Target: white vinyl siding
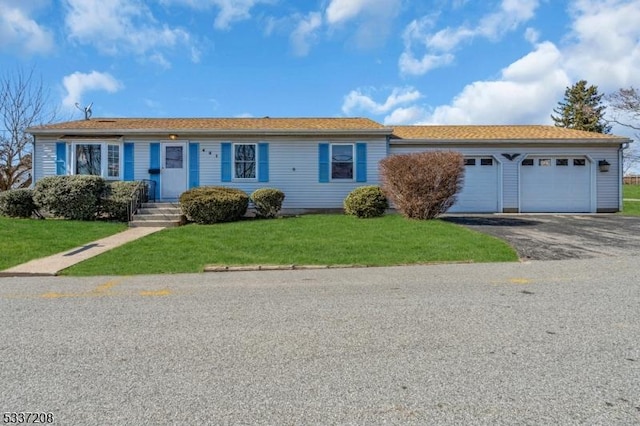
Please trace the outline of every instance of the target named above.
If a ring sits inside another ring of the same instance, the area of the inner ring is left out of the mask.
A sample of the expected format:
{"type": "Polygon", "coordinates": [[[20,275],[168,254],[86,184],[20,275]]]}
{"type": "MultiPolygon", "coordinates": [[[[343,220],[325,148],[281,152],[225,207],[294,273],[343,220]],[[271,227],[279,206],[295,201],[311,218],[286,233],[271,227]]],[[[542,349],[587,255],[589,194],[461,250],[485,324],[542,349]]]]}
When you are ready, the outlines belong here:
{"type": "Polygon", "coordinates": [[[269,182],[221,182],[221,143],[252,143],[239,140],[200,141],[201,154],[200,161],[200,185],[222,185],[241,189],[249,194],[259,188],[270,187],[279,189],[285,193],[283,208],[287,209],[342,208],[343,201],[350,191],[359,186],[378,184],[378,162],[386,156],[386,140],[382,138],[374,140],[359,139],[346,141],[322,140],[293,140],[263,139],[259,141],[269,143],[269,182]],[[318,143],[355,144],[360,142],[367,143],[367,182],[357,182],[353,179],[333,181],[329,184],[318,182],[319,165],[318,160],[318,143]]]}
{"type": "MultiPolygon", "coordinates": [[[[374,140],[359,139],[275,138],[264,139],[236,138],[191,140],[200,143],[199,159],[200,185],[221,185],[237,187],[248,193],[262,187],[273,187],[282,190],[286,196],[283,207],[291,209],[341,208],[344,197],[357,186],[379,184],[378,163],[388,155],[429,150],[457,150],[467,157],[493,157],[500,161],[499,192],[500,209],[517,209],[520,205],[520,162],[526,156],[547,155],[554,158],[559,155],[591,158],[595,164],[593,194],[597,211],[609,211],[618,209],[620,201],[618,147],[596,147],[563,144],[559,142],[556,146],[541,146],[537,144],[518,144],[483,147],[479,146],[456,146],[449,142],[439,145],[391,145],[387,148],[386,140],[382,137],[374,140]],[[346,143],[355,144],[359,142],[367,143],[367,182],[334,181],[329,184],[318,183],[318,143],[346,143]],[[221,142],[234,143],[251,143],[264,142],[269,143],[269,182],[241,182],[221,183],[221,142]],[[611,164],[609,172],[601,173],[596,165],[599,160],[606,160],[611,164]],[[503,153],[521,154],[512,161],[502,156],[503,153]]],[[[36,143],[34,167],[36,179],[56,175],[56,138],[38,137],[36,143]]],[[[134,180],[148,179],[150,143],[156,141],[129,137],[123,142],[134,143],[134,180]]],[[[66,151],[69,157],[72,148],[69,144],[66,151]]],[[[71,165],[68,157],[67,168],[71,165]]]]}
{"type": "Polygon", "coordinates": [[[520,162],[527,156],[546,156],[554,159],[559,156],[572,157],[589,157],[595,162],[595,184],[594,193],[596,211],[606,211],[619,209],[619,187],[618,146],[607,147],[568,146],[557,142],[558,146],[520,145],[516,144],[512,145],[481,147],[456,146],[450,143],[441,145],[399,145],[395,144],[390,146],[390,155],[414,152],[441,150],[454,150],[462,153],[465,157],[480,156],[493,156],[501,161],[501,209],[509,211],[516,211],[520,205],[520,162]],[[611,165],[609,172],[603,173],[598,171],[597,162],[605,158],[611,165]],[[501,154],[521,154],[512,161],[501,154]]]}
{"type": "Polygon", "coordinates": [[[56,142],[48,142],[44,143],[37,143],[36,151],[35,168],[36,180],[46,176],[52,176],[56,175],[56,142]]]}
{"type": "Polygon", "coordinates": [[[134,142],[134,180],[142,180],[150,178],[148,171],[150,167],[150,153],[149,142],[143,141],[126,140],[125,142],[134,142]]]}

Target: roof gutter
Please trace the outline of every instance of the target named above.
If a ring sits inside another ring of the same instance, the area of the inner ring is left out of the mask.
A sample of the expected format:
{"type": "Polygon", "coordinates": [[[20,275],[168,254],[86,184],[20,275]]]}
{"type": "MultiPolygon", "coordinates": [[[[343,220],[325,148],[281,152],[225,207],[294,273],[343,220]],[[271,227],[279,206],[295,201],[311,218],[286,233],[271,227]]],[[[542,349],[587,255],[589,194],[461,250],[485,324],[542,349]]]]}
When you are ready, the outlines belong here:
{"type": "Polygon", "coordinates": [[[324,135],[335,136],[341,135],[343,136],[360,135],[387,136],[392,134],[392,129],[388,128],[374,129],[262,129],[258,130],[252,129],[200,129],[178,128],[156,129],[124,129],[120,128],[108,129],[83,129],[63,128],[47,129],[29,128],[25,131],[34,135],[60,136],[65,135],[76,136],[117,135],[133,135],[138,136],[143,135],[147,136],[177,134],[184,137],[197,135],[226,136],[310,136],[324,135]]]}
{"type": "Polygon", "coordinates": [[[498,145],[512,144],[516,143],[523,144],[532,144],[559,143],[578,144],[593,143],[600,144],[604,143],[617,145],[627,143],[631,140],[627,138],[596,138],[592,139],[390,139],[390,145],[436,145],[453,144],[476,145],[489,145],[493,144],[498,145]]]}

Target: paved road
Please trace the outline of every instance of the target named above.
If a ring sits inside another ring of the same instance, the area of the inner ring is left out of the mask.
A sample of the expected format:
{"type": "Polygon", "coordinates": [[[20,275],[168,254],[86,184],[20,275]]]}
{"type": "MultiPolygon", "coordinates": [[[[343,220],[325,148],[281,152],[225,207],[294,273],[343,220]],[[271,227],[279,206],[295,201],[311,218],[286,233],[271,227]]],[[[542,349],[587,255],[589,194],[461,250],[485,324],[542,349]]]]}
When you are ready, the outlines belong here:
{"type": "Polygon", "coordinates": [[[558,215],[547,214],[543,215],[488,215],[448,216],[445,220],[466,226],[472,229],[506,240],[516,249],[521,259],[534,260],[554,260],[580,258],[584,259],[605,256],[640,255],[640,217],[628,217],[610,214],[586,215],[576,215],[564,214],[558,215]]]}
{"type": "Polygon", "coordinates": [[[207,274],[110,278],[0,278],[0,411],[48,411],[54,413],[57,424],[565,424],[640,424],[640,293],[637,258],[623,257],[565,261],[470,265],[445,265],[392,268],[207,274]]]}

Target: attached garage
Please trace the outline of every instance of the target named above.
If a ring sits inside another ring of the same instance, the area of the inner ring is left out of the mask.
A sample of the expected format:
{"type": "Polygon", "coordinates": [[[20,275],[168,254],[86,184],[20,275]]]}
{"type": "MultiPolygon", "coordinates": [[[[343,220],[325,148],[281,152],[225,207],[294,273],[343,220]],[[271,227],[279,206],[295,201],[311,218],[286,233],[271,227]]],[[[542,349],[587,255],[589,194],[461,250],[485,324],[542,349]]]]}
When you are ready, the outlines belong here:
{"type": "Polygon", "coordinates": [[[592,173],[593,168],[591,160],[584,156],[558,156],[543,155],[526,157],[520,164],[520,212],[569,212],[582,213],[595,211],[592,201],[593,194],[592,173]]]}
{"type": "Polygon", "coordinates": [[[499,203],[500,197],[500,184],[499,163],[495,158],[487,156],[475,156],[473,157],[465,157],[465,170],[464,185],[462,190],[457,196],[457,201],[448,211],[452,213],[492,213],[500,211],[499,203]]]}

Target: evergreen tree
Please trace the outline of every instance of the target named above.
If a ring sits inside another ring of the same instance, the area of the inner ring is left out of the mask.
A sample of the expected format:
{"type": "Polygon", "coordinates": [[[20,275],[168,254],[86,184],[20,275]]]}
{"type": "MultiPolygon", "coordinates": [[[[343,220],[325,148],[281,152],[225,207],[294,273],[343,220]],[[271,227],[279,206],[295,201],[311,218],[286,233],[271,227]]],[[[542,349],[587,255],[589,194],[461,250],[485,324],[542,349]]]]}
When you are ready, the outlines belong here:
{"type": "Polygon", "coordinates": [[[550,115],[556,125],[554,126],[601,133],[609,133],[611,129],[604,117],[606,106],[602,104],[603,94],[599,94],[597,86],[592,85],[588,86],[586,80],[581,80],[572,86],[566,88],[564,98],[553,111],[556,115],[550,115]]]}

